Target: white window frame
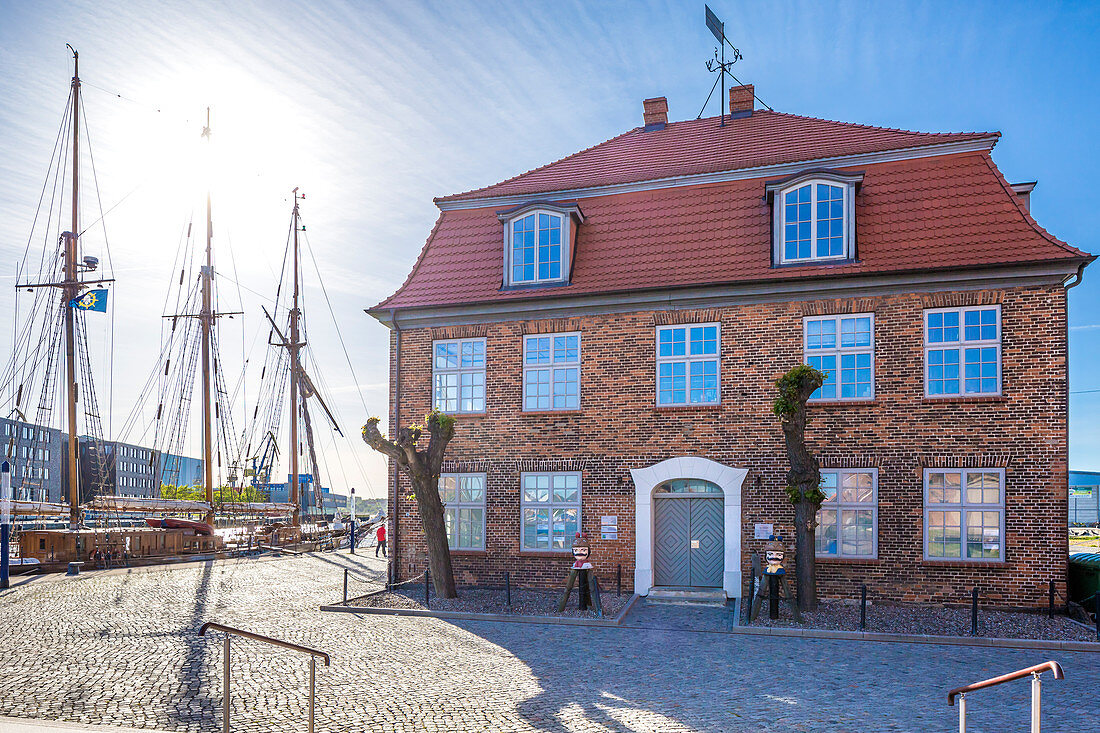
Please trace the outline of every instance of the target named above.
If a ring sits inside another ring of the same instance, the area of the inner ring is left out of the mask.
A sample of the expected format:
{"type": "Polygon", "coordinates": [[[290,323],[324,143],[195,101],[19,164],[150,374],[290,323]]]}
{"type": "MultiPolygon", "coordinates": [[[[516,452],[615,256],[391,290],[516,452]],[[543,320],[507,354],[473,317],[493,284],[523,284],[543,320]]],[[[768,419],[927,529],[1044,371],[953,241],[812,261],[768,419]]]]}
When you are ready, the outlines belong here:
{"type": "Polygon", "coordinates": [[[706,322],[704,323],[695,323],[675,324],[656,327],[654,332],[655,366],[654,374],[655,378],[654,404],[658,407],[703,406],[720,405],[722,401],[722,330],[720,322],[706,322]],[[705,362],[714,361],[717,365],[717,378],[716,399],[712,401],[691,402],[690,364],[694,362],[705,362]],[[685,401],[661,403],[660,398],[660,369],[662,364],[685,362],[685,401]],[[690,354],[691,328],[715,327],[717,331],[717,354],[690,354]],[[676,329],[685,329],[685,354],[680,356],[661,356],[660,351],[660,337],[662,332],[676,329]]]}
{"type": "Polygon", "coordinates": [[[1001,305],[989,305],[925,309],[922,316],[922,338],[924,346],[924,396],[929,399],[956,399],[962,397],[976,397],[1001,396],[1003,392],[1003,331],[1001,305]],[[997,360],[997,388],[995,392],[966,392],[965,357],[965,350],[969,348],[992,348],[996,348],[997,360]],[[953,393],[931,394],[930,389],[930,351],[942,351],[957,350],[959,355],[959,392],[953,393]],[[965,339],[965,315],[967,311],[995,310],[996,314],[997,339],[970,341],[965,339]],[[929,316],[934,313],[959,313],[959,341],[930,342],[929,337],[929,316]]]}
{"type": "Polygon", "coordinates": [[[448,414],[482,414],[486,413],[488,388],[487,381],[487,363],[488,357],[486,340],[483,336],[474,338],[442,339],[432,341],[431,357],[432,369],[432,405],[437,409],[448,414]],[[482,403],[479,409],[462,409],[461,383],[462,375],[480,373],[482,377],[482,403]],[[440,403],[437,383],[438,375],[453,374],[458,375],[459,385],[459,395],[456,409],[447,409],[440,403]],[[437,366],[436,347],[442,344],[458,344],[459,367],[445,367],[441,368],[437,366]],[[480,366],[461,366],[462,343],[479,342],[482,346],[482,362],[480,366]]]}
{"type": "Polygon", "coordinates": [[[553,548],[554,528],[553,515],[554,509],[577,509],[577,532],[583,531],[583,480],[581,471],[534,471],[532,472],[522,472],[520,476],[520,486],[519,541],[521,553],[536,553],[547,552],[567,554],[571,552],[573,536],[565,536],[566,548],[553,548]],[[548,509],[548,547],[525,547],[524,542],[524,516],[528,508],[537,509],[548,509]],[[553,483],[554,476],[575,476],[577,480],[577,498],[575,502],[555,502],[553,496],[554,488],[553,483]],[[547,502],[530,502],[526,499],[525,485],[527,476],[549,476],[549,497],[547,502]]]}
{"type": "MultiPolygon", "coordinates": [[[[876,560],[878,556],[878,468],[821,468],[821,474],[832,473],[837,475],[837,492],[835,501],[822,504],[820,511],[831,511],[837,514],[837,553],[822,553],[817,551],[815,538],[815,554],[817,558],[861,560],[876,560]],[[849,510],[872,511],[872,548],[870,554],[845,554],[842,550],[843,545],[842,532],[842,513],[845,509],[849,510]],[[872,482],[872,502],[846,502],[840,500],[844,477],[852,474],[870,474],[872,482]]],[[[819,524],[817,530],[821,530],[819,524]]]]}
{"type": "Polygon", "coordinates": [[[442,473],[439,478],[440,483],[436,485],[442,497],[442,483],[444,479],[454,479],[456,483],[455,490],[455,502],[444,502],[444,519],[446,524],[447,513],[453,513],[455,530],[454,534],[455,544],[452,544],[449,536],[448,543],[450,550],[465,551],[482,551],[486,550],[487,510],[487,475],[483,473],[442,473]],[[464,509],[481,509],[481,546],[465,545],[457,544],[460,534],[458,530],[460,513],[464,509]],[[482,498],[480,502],[461,501],[461,484],[463,479],[476,479],[481,481],[482,498]]]}
{"type": "Polygon", "coordinates": [[[581,351],[582,347],[582,336],[580,331],[542,334],[532,334],[523,336],[522,363],[523,375],[522,412],[571,411],[580,409],[582,371],[581,367],[582,363],[581,351]],[[577,386],[576,405],[571,406],[555,407],[554,402],[557,395],[554,391],[554,370],[575,368],[577,372],[577,386]],[[549,371],[551,380],[550,385],[550,407],[528,407],[527,394],[529,375],[533,371],[549,371]],[[550,361],[545,363],[533,364],[528,364],[527,359],[529,342],[541,338],[551,338],[550,361]],[[577,341],[577,358],[573,360],[567,360],[557,361],[554,354],[553,338],[576,337],[577,341]]]}
{"type": "Polygon", "coordinates": [[[854,239],[855,227],[854,204],[855,190],[854,181],[840,180],[828,177],[813,177],[793,181],[775,190],[773,204],[775,261],[779,264],[798,264],[849,260],[854,258],[854,239]],[[843,251],[840,255],[816,256],[817,246],[817,184],[822,184],[841,188],[843,192],[843,222],[842,229],[844,237],[843,251]],[[810,206],[811,210],[810,226],[811,232],[810,244],[811,256],[803,258],[787,258],[785,250],[785,213],[784,200],[787,193],[801,188],[807,185],[811,186],[810,206]]]}
{"type": "Polygon", "coordinates": [[[573,216],[569,210],[559,210],[548,208],[530,208],[521,210],[502,218],[504,225],[504,282],[510,286],[530,286],[551,283],[564,283],[570,280],[573,216]],[[561,250],[560,272],[558,277],[540,278],[538,272],[538,218],[540,214],[556,217],[561,220],[560,246],[561,250]],[[513,275],[513,239],[514,223],[531,215],[536,217],[535,258],[535,279],[514,280],[513,275]]]}
{"type": "Polygon", "coordinates": [[[836,356],[836,397],[811,397],[811,402],[836,402],[865,401],[875,399],[875,322],[874,313],[857,313],[855,314],[841,314],[826,316],[809,316],[803,318],[803,341],[804,363],[809,364],[809,357],[836,356]],[[843,355],[858,355],[869,354],[871,362],[870,394],[866,396],[843,397],[841,376],[843,355]],[[841,324],[844,319],[870,318],[870,344],[866,346],[842,346],[841,324]],[[809,325],[811,321],[833,321],[835,325],[835,344],[834,348],[809,349],[809,325]]]}
{"type": "Polygon", "coordinates": [[[1006,518],[1006,468],[952,468],[925,468],[923,472],[923,558],[930,561],[954,563],[980,563],[1001,564],[1005,563],[1006,547],[1005,522],[1006,518]],[[971,558],[966,556],[967,540],[967,525],[966,516],[969,511],[999,512],[999,537],[1000,551],[998,558],[971,558]],[[929,513],[940,511],[958,511],[960,515],[960,557],[933,556],[929,554],[929,513]],[[971,503],[966,500],[967,478],[970,473],[994,473],[1000,476],[1000,501],[996,504],[971,503]],[[941,473],[960,473],[960,503],[939,502],[932,504],[929,500],[929,475],[941,473]]]}

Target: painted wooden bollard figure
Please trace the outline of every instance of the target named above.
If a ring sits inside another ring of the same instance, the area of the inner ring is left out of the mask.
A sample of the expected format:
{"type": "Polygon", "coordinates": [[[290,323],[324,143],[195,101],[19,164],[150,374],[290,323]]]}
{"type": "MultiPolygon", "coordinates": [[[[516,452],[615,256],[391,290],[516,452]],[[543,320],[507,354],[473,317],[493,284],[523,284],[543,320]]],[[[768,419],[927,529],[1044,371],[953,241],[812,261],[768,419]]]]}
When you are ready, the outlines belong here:
{"type": "Polygon", "coordinates": [[[565,591],[558,605],[558,613],[563,612],[567,604],[573,587],[577,583],[579,596],[579,610],[586,610],[591,606],[595,611],[598,617],[603,617],[602,606],[598,583],[594,572],[589,573],[593,566],[589,561],[591,553],[591,549],[586,534],[577,532],[573,541],[572,551],[575,561],[571,568],[566,584],[565,591]]]}
{"type": "Polygon", "coordinates": [[[769,600],[769,618],[774,620],[779,618],[779,602],[781,598],[790,605],[794,618],[801,623],[800,614],[797,603],[790,593],[787,582],[785,569],[783,565],[786,550],[780,538],[773,534],[765,546],[765,559],[766,565],[762,574],[762,579],[768,581],[760,583],[753,600],[750,621],[755,621],[758,616],[766,587],[769,600]]]}

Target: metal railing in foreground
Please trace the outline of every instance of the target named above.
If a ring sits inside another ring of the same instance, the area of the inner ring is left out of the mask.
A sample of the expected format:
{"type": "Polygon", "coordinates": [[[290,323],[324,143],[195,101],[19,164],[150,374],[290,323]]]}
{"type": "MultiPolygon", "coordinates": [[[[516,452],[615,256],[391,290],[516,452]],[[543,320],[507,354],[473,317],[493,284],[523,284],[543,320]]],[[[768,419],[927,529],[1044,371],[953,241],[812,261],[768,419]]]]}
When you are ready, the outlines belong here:
{"type": "Polygon", "coordinates": [[[1064,674],[1060,665],[1054,661],[1049,661],[993,678],[956,688],[948,692],[948,703],[953,707],[956,695],[959,697],[959,733],[966,733],[967,693],[973,692],[1026,677],[1031,676],[1031,733],[1040,733],[1041,725],[1041,674],[1046,671],[1051,671],[1056,679],[1064,679],[1064,674]]]}
{"type": "Polygon", "coordinates": [[[309,710],[308,729],[309,733],[314,733],[315,703],[316,657],[321,657],[326,667],[330,665],[330,656],[325,652],[255,633],[227,626],[214,622],[207,622],[199,629],[199,635],[205,635],[207,631],[219,631],[225,634],[223,641],[223,733],[230,733],[230,636],[236,636],[262,642],[300,652],[310,654],[309,695],[309,710]]]}

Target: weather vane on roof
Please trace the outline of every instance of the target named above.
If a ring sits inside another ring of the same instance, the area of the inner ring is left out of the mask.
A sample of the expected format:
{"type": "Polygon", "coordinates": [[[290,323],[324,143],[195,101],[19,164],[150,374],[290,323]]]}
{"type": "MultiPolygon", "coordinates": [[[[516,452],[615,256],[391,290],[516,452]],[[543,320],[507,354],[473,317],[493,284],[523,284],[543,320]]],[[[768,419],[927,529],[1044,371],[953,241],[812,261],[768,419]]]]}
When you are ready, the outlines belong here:
{"type": "MultiPolygon", "coordinates": [[[[707,27],[718,41],[720,46],[714,49],[714,58],[706,61],[706,68],[710,73],[718,72],[718,76],[696,120],[701,117],[714,92],[720,83],[724,93],[726,86],[724,79],[727,73],[739,84],[741,83],[730,71],[734,63],[743,58],[741,53],[726,37],[724,33],[724,25],[709,7],[705,4],[705,21],[707,27]],[[725,49],[728,44],[732,52],[732,59],[727,61],[725,57],[725,49]]],[[[725,113],[725,106],[720,103],[721,120],[720,125],[724,127],[725,113]]]]}

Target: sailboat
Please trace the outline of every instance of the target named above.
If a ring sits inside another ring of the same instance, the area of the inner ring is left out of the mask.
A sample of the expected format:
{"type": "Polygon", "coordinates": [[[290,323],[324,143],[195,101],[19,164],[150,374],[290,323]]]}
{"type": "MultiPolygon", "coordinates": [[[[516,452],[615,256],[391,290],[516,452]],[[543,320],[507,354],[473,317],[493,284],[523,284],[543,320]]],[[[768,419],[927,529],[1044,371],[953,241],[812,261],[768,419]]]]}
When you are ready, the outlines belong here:
{"type": "MultiPolygon", "coordinates": [[[[217,309],[211,193],[205,195],[205,247],[193,247],[191,222],[177,260],[179,274],[165,303],[164,330],[160,355],[120,435],[125,435],[154,403],[153,450],[148,451],[150,473],[161,476],[161,496],[119,496],[106,481],[108,461],[118,459],[105,450],[94,389],[84,321],[88,294],[106,299],[104,289],[114,278],[96,277],[98,258],[81,255],[80,198],[81,84],[76,50],[69,105],[61,131],[70,142],[57,161],[71,153],[71,166],[50,164],[56,179],[67,166],[71,175],[71,229],[60,234],[57,258],[44,251],[38,281],[18,286],[38,294],[60,292],[61,298],[38,295],[26,322],[52,324],[37,337],[18,335],[7,380],[12,395],[12,412],[20,416],[33,389],[41,391],[35,424],[45,424],[63,364],[67,450],[65,481],[67,503],[49,503],[40,496],[17,496],[13,513],[40,518],[68,516],[68,528],[27,528],[18,535],[22,558],[38,559],[43,570],[62,569],[69,563],[112,557],[140,564],[198,555],[215,556],[227,548],[226,538],[213,529],[218,513],[226,526],[282,519],[248,540],[282,545],[327,538],[332,533],[315,525],[302,532],[302,486],[313,481],[317,511],[321,509],[319,467],[309,408],[314,399],[336,432],[342,436],[333,414],[304,367],[302,350],[306,347],[300,299],[300,192],[295,189],[287,256],[291,269],[285,331],[267,309],[269,357],[261,376],[261,396],[251,420],[239,434],[233,426],[234,398],[229,394],[218,346],[218,320],[242,313],[217,309]],[[201,383],[202,482],[200,496],[179,480],[179,467],[166,460],[186,452],[194,383],[201,383]],[[280,454],[279,439],[285,397],[289,398],[289,495],[286,501],[272,501],[266,491],[280,454]],[[91,486],[81,486],[80,460],[97,462],[91,486]],[[84,414],[87,448],[81,456],[77,417],[84,414]],[[302,434],[307,443],[309,474],[301,471],[302,434]],[[223,466],[228,468],[228,485],[221,483],[223,466]],[[45,374],[35,378],[31,372],[40,364],[45,374]]],[[[280,279],[275,299],[274,315],[278,315],[285,283],[280,279]]],[[[209,107],[201,137],[211,138],[209,107]]],[[[229,528],[241,548],[240,529],[229,528]]]]}
{"type": "MultiPolygon", "coordinates": [[[[31,500],[14,503],[15,513],[41,518],[68,515],[67,528],[31,528],[17,533],[21,558],[38,560],[43,570],[60,569],[73,562],[141,560],[220,551],[222,538],[198,532],[195,527],[133,526],[132,513],[199,510],[212,519],[212,502],[208,501],[170,505],[156,499],[115,496],[106,483],[109,462],[118,458],[105,449],[87,338],[86,312],[106,310],[107,286],[115,279],[95,276],[99,263],[98,257],[81,254],[84,232],[81,228],[81,154],[83,106],[78,52],[70,46],[74,65],[68,105],[50,168],[55,194],[67,166],[71,181],[69,230],[59,233],[57,256],[51,258],[48,238],[36,282],[17,282],[17,289],[37,294],[18,334],[4,384],[12,392],[11,411],[32,435],[45,436],[57,392],[64,392],[64,409],[62,482],[66,506],[31,500]],[[94,462],[91,486],[81,486],[81,460],[94,462]],[[24,417],[32,391],[39,393],[34,422],[24,417]],[[85,435],[78,434],[78,418],[83,414],[85,435]],[[81,437],[87,446],[81,457],[81,437]]],[[[206,299],[200,318],[206,332],[213,317],[206,299]]],[[[28,462],[45,459],[47,452],[30,448],[28,462]]],[[[21,468],[33,479],[45,473],[30,465],[21,468]]],[[[15,460],[14,435],[8,442],[8,456],[15,460]]]]}
{"type": "MultiPolygon", "coordinates": [[[[264,447],[259,464],[254,456],[252,474],[269,476],[277,451],[275,446],[282,414],[278,405],[284,393],[289,392],[289,434],[286,454],[289,458],[288,499],[293,508],[287,525],[272,528],[266,539],[275,544],[297,543],[304,540],[316,542],[328,540],[335,531],[317,524],[303,528],[301,518],[303,485],[308,481],[313,487],[314,504],[318,514],[323,515],[319,464],[308,400],[315,399],[336,434],[344,436],[333,413],[305,369],[302,351],[308,345],[304,335],[301,301],[301,257],[300,234],[305,229],[300,220],[300,203],[305,197],[297,187],[292,190],[291,234],[285,259],[289,267],[291,294],[286,309],[286,329],[280,328],[275,316],[264,307],[263,312],[270,325],[268,343],[273,349],[262,375],[268,375],[267,366],[273,366],[268,383],[261,387],[261,395],[266,394],[277,403],[266,413],[271,416],[268,421],[254,423],[253,429],[261,434],[260,445],[264,447]],[[303,432],[308,450],[309,474],[301,470],[301,439],[303,432]]],[[[285,283],[281,277],[276,290],[275,308],[278,309],[285,283]]],[[[283,278],[288,274],[284,267],[283,278]]]]}

